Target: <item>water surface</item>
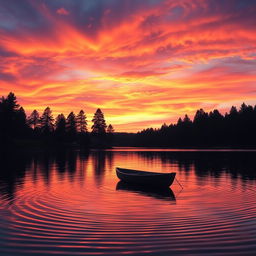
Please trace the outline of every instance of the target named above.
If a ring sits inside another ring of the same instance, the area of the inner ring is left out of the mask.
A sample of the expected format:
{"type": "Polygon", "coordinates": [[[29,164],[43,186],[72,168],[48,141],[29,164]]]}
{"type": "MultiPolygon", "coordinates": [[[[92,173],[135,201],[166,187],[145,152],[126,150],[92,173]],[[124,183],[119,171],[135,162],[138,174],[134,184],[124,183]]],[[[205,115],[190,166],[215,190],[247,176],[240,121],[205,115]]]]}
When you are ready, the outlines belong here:
{"type": "Polygon", "coordinates": [[[193,151],[133,149],[128,148],[105,151],[94,151],[90,152],[74,151],[40,152],[31,154],[8,155],[2,156],[0,176],[0,255],[162,255],[256,255],[256,167],[255,163],[256,151],[193,151]],[[162,172],[175,172],[183,190],[176,181],[168,190],[144,189],[122,183],[116,177],[115,170],[117,166],[121,167],[162,172]]]}

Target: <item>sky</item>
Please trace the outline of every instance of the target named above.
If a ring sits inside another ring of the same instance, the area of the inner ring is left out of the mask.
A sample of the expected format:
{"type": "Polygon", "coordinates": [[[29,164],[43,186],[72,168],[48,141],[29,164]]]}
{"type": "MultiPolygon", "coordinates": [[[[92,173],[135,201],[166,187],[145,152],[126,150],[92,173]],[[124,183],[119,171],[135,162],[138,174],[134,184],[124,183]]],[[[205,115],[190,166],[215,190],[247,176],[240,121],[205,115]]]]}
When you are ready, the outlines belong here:
{"type": "Polygon", "coordinates": [[[24,107],[28,116],[35,108],[41,113],[48,105],[56,117],[60,112],[66,115],[73,110],[76,114],[82,108],[90,121],[97,108],[101,108],[108,124],[112,124],[117,132],[134,132],[149,127],[159,127],[164,123],[175,123],[179,117],[188,114],[192,119],[197,109],[202,108],[208,111],[218,108],[224,114],[232,105],[239,106],[244,102],[248,104],[256,104],[256,1],[252,0],[121,0],[0,0],[0,96],[5,95],[12,91],[17,95],[19,103],[24,107]]]}

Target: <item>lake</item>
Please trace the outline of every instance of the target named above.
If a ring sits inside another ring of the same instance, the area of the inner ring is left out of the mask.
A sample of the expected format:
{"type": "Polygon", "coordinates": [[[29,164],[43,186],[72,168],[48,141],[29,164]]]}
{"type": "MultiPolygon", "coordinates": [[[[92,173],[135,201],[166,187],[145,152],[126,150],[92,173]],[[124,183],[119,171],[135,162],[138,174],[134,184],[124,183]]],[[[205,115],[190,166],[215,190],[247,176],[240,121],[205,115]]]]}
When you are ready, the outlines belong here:
{"type": "Polygon", "coordinates": [[[256,151],[224,150],[215,151],[143,149],[123,148],[117,149],[101,151],[60,150],[55,151],[2,155],[0,163],[0,255],[166,255],[256,255],[256,151]],[[160,190],[138,188],[119,182],[115,172],[116,167],[162,172],[177,172],[176,176],[182,187],[175,180],[170,189],[160,190]]]}

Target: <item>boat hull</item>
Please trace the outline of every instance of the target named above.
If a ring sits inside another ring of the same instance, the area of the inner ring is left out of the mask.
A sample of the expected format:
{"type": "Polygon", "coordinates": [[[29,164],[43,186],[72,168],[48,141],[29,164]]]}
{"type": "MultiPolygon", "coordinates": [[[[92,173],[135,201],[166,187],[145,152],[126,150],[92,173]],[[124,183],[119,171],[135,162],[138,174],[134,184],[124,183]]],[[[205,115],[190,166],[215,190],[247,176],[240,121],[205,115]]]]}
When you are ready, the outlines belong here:
{"type": "Polygon", "coordinates": [[[134,170],[120,168],[116,168],[116,173],[118,178],[122,181],[127,183],[143,185],[145,186],[164,187],[162,186],[168,187],[172,184],[175,178],[176,173],[159,173],[149,172],[134,170]]]}

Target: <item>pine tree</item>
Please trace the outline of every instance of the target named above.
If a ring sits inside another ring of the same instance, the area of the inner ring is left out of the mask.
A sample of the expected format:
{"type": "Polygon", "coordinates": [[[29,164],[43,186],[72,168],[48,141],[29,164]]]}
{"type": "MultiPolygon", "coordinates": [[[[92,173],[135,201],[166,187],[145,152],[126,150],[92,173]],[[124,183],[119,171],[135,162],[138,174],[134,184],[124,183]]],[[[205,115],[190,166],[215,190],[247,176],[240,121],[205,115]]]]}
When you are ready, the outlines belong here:
{"type": "Polygon", "coordinates": [[[33,111],[30,115],[27,120],[27,124],[33,129],[34,129],[38,128],[40,123],[40,119],[39,114],[37,110],[33,110],[33,111]]]}
{"type": "Polygon", "coordinates": [[[112,146],[114,139],[114,129],[112,125],[110,123],[107,128],[107,142],[108,146],[112,146]]]}
{"type": "Polygon", "coordinates": [[[87,132],[87,123],[86,116],[83,110],[81,110],[77,116],[76,119],[77,130],[79,133],[83,133],[87,132]]]}
{"type": "Polygon", "coordinates": [[[112,125],[110,123],[109,126],[107,128],[107,133],[109,134],[113,134],[114,133],[114,129],[112,125]]]}
{"type": "Polygon", "coordinates": [[[209,118],[213,120],[220,121],[224,118],[223,117],[217,109],[214,110],[209,113],[209,118]]]}
{"type": "Polygon", "coordinates": [[[161,127],[161,131],[165,131],[168,130],[168,126],[165,122],[161,127]]]}
{"type": "Polygon", "coordinates": [[[60,136],[64,136],[66,129],[66,119],[64,115],[63,114],[59,114],[56,119],[55,124],[55,130],[56,134],[60,136]]]}
{"type": "Polygon", "coordinates": [[[177,122],[177,126],[182,126],[183,125],[183,121],[180,117],[177,122]]]}
{"type": "Polygon", "coordinates": [[[18,111],[17,112],[17,120],[20,125],[25,126],[26,126],[26,115],[25,111],[23,107],[20,107],[18,111]]]}
{"type": "Polygon", "coordinates": [[[72,111],[68,116],[67,118],[66,127],[67,132],[72,135],[76,134],[76,118],[74,113],[72,111]]]}
{"type": "Polygon", "coordinates": [[[106,128],[107,126],[105,121],[103,112],[99,109],[98,108],[94,115],[94,118],[92,120],[93,124],[92,128],[92,132],[93,134],[97,134],[101,135],[106,133],[106,128]]]}
{"type": "Polygon", "coordinates": [[[17,99],[14,93],[10,92],[6,98],[4,97],[1,98],[0,113],[0,131],[4,140],[12,139],[16,134],[17,132],[17,117],[19,109],[19,104],[17,103],[17,99]]]}
{"type": "Polygon", "coordinates": [[[24,109],[17,104],[17,99],[14,93],[10,92],[6,98],[4,97],[1,98],[0,111],[0,131],[2,139],[0,139],[4,142],[11,141],[15,138],[18,138],[24,135],[26,131],[27,126],[26,125],[26,115],[24,109]]]}
{"type": "Polygon", "coordinates": [[[43,133],[48,133],[53,131],[54,130],[54,126],[53,121],[54,123],[54,118],[53,118],[51,109],[48,106],[44,111],[42,116],[40,120],[41,125],[41,129],[43,133]]]}
{"type": "Polygon", "coordinates": [[[236,107],[234,106],[232,106],[230,110],[230,111],[229,115],[233,117],[238,115],[238,112],[236,107]]]}
{"type": "Polygon", "coordinates": [[[16,132],[17,136],[21,136],[25,135],[26,131],[28,127],[26,121],[26,114],[23,108],[24,107],[20,107],[16,114],[15,120],[16,126],[15,124],[16,128],[16,132]]]}
{"type": "Polygon", "coordinates": [[[195,114],[193,123],[200,123],[205,122],[208,118],[208,113],[207,113],[202,109],[198,110],[197,110],[196,114],[195,114]]]}
{"type": "Polygon", "coordinates": [[[187,124],[192,124],[192,122],[190,118],[189,118],[187,114],[185,114],[183,121],[184,124],[189,125],[187,124]]]}
{"type": "Polygon", "coordinates": [[[5,102],[7,110],[13,112],[18,111],[20,106],[19,105],[17,102],[17,99],[15,95],[13,94],[15,93],[10,92],[5,100],[5,102]]]}
{"type": "Polygon", "coordinates": [[[243,102],[240,108],[239,114],[240,112],[240,114],[246,112],[247,109],[247,105],[243,102]]]}

